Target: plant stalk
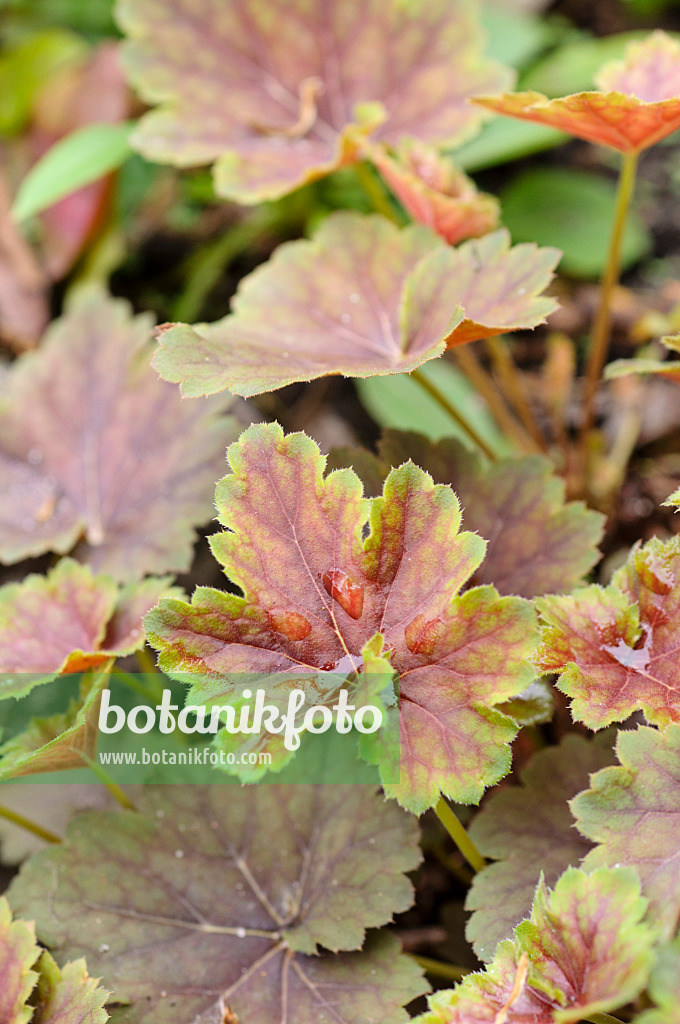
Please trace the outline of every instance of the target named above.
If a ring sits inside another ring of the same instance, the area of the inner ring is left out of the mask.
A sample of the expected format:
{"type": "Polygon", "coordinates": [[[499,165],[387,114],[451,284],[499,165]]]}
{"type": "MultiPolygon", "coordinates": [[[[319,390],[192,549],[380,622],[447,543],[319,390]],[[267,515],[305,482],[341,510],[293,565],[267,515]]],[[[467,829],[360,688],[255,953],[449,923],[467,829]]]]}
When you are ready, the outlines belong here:
{"type": "Polygon", "coordinates": [[[363,161],[355,164],[355,169],[359,182],[370,200],[376,211],[389,220],[401,227],[403,223],[393,206],[381,182],[374,173],[371,165],[363,161]]]}
{"type": "Polygon", "coordinates": [[[597,1012],[587,1017],[582,1019],[590,1024],[622,1024],[622,1022],[617,1018],[602,1012],[597,1012]]]}
{"type": "Polygon", "coordinates": [[[476,872],[481,871],[486,865],[486,861],[473,842],[444,797],[442,796],[435,808],[435,813],[462,855],[476,872]]]}
{"type": "Polygon", "coordinates": [[[417,963],[428,973],[432,975],[449,981],[460,982],[466,974],[470,974],[470,969],[450,964],[431,958],[414,954],[409,954],[413,960],[417,963]]]}
{"type": "Polygon", "coordinates": [[[582,434],[582,445],[585,450],[588,434],[592,427],[594,418],[594,404],[607,355],[611,329],[611,304],[614,291],[619,281],[621,249],[626,222],[634,190],[638,159],[638,153],[625,153],[623,158],[618,187],[614,217],[605,271],[601,282],[599,303],[592,329],[586,369],[582,434]]]}
{"type": "Polygon", "coordinates": [[[31,833],[41,839],[49,843],[58,844],[62,841],[60,837],[20,814],[4,806],[0,806],[0,817],[5,819],[31,833]]]}
{"type": "Polygon", "coordinates": [[[512,414],[499,390],[497,384],[478,359],[471,345],[463,345],[452,350],[453,357],[461,370],[486,402],[496,422],[506,436],[523,450],[533,454],[540,450],[534,441],[512,414]]]}
{"type": "Polygon", "coordinates": [[[446,396],[417,368],[409,374],[451,417],[468,435],[471,439],[484,453],[491,461],[495,461],[496,455],[487,443],[472,425],[455,407],[446,396]]]}
{"type": "Polygon", "coordinates": [[[504,392],[518,416],[524,427],[540,450],[545,451],[547,447],[540,427],[525,393],[523,382],[506,340],[498,336],[493,336],[485,339],[485,345],[490,355],[504,392]]]}
{"type": "Polygon", "coordinates": [[[125,793],[121,787],[97,761],[89,757],[81,751],[79,751],[80,757],[102,783],[121,806],[128,810],[137,811],[136,806],[125,793]]]}

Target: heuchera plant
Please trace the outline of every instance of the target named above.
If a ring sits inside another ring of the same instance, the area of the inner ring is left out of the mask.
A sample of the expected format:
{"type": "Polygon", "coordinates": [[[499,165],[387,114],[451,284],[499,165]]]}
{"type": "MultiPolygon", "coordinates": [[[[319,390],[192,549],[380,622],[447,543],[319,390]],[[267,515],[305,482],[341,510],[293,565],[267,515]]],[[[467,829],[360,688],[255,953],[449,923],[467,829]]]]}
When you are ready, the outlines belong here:
{"type": "MultiPolygon", "coordinates": [[[[68,288],[63,310],[34,349],[3,363],[0,378],[0,558],[9,571],[0,593],[0,699],[15,726],[0,737],[0,782],[50,775],[45,815],[25,813],[38,787],[0,790],[0,830],[21,825],[39,842],[0,900],[0,1024],[226,1024],[531,1024],[677,1024],[680,995],[680,538],[648,535],[603,567],[599,550],[632,450],[608,445],[597,421],[599,388],[607,360],[623,233],[639,155],[680,127],[680,42],[660,31],[630,45],[622,59],[600,69],[594,90],[552,99],[533,91],[510,92],[514,72],[486,57],[476,4],[456,0],[118,0],[122,43],[107,42],[71,69],[81,90],[110,75],[110,105],[95,118],[79,108],[71,127],[123,120],[128,110],[118,63],[148,109],[128,130],[137,172],[164,174],[174,201],[188,179],[222,215],[220,200],[269,205],[226,231],[254,246],[228,313],[208,323],[156,322],[118,297],[122,278],[107,284],[122,237],[109,223],[68,288]],[[490,111],[547,125],[623,154],[621,181],[579,402],[569,394],[576,350],[564,336],[550,338],[540,394],[531,393],[503,335],[540,328],[559,305],[551,287],[560,251],[509,237],[497,198],[480,191],[450,155],[479,130],[490,111]],[[116,682],[153,704],[169,691],[177,709],[217,709],[218,728],[202,750],[227,756],[203,784],[126,786],[99,759],[102,695],[116,682]],[[266,679],[277,709],[296,691],[329,715],[343,694],[377,707],[395,733],[353,736],[356,758],[375,771],[370,784],[286,783],[292,762],[325,748],[309,724],[296,751],[271,732],[238,743],[224,722],[244,707],[243,680],[266,679]],[[336,377],[414,384],[420,431],[406,429],[408,411],[319,443],[313,415],[336,377]],[[69,772],[86,768],[107,790],[102,809],[78,814],[69,772]],[[450,419],[450,437],[429,430],[428,403],[450,419]],[[283,243],[263,262],[252,228],[283,243]],[[301,197],[314,205],[305,233],[291,212],[301,197]],[[333,181],[361,201],[320,201],[333,181]],[[476,388],[467,406],[452,362],[476,388]],[[211,178],[190,179],[185,168],[210,167],[211,178]]],[[[45,275],[63,276],[87,241],[109,186],[101,173],[55,206],[31,194],[42,175],[26,180],[19,196],[41,218],[33,235],[10,222],[4,236],[33,268],[74,202],[83,221],[50,257],[45,275]]],[[[615,381],[662,375],[678,384],[678,363],[647,358],[612,361],[604,376],[615,381]]],[[[191,265],[198,294],[224,254],[221,238],[191,265]]],[[[46,319],[46,278],[41,280],[39,331],[46,319]]],[[[52,138],[70,127],[63,115],[52,138]]]]}

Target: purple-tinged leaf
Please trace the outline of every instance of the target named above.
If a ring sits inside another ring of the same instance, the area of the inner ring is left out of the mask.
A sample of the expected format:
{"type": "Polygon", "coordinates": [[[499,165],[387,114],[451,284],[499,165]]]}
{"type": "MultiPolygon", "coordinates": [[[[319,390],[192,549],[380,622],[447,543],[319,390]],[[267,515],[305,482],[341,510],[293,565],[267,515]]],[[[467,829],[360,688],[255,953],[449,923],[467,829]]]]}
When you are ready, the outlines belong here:
{"type": "Polygon", "coordinates": [[[453,346],[514,329],[536,327],[557,305],[540,294],[549,282],[559,253],[525,244],[511,248],[508,232],[502,230],[452,249],[420,224],[400,230],[385,218],[342,212],[328,216],[313,239],[283,244],[273,258],[242,281],[230,315],[211,325],[168,325],[162,331],[154,364],[164,379],[181,384],[183,394],[191,398],[227,390],[247,397],[294,383],[332,374],[361,377],[409,372],[453,346]]]}
{"type": "Polygon", "coordinates": [[[537,884],[542,874],[547,886],[553,886],[566,867],[577,866],[592,847],[575,829],[567,801],[588,786],[590,774],[614,762],[614,756],[610,747],[600,742],[590,742],[578,735],[568,734],[559,747],[550,747],[536,753],[520,776],[521,786],[505,788],[491,794],[470,827],[470,836],[484,857],[497,861],[476,874],[466,902],[466,909],[473,911],[465,932],[482,961],[492,959],[498,941],[511,936],[514,928],[522,919],[529,916],[537,884]]]}
{"type": "Polygon", "coordinates": [[[190,564],[195,526],[211,519],[211,492],[219,472],[224,445],[234,433],[230,423],[216,414],[224,403],[182,403],[175,390],[159,380],[149,365],[151,324],[146,316],[132,318],[127,304],[94,290],[81,293],[68,312],[51,327],[39,350],[21,357],[8,371],[0,416],[0,557],[8,563],[51,550],[63,553],[76,547],[78,557],[122,580],[141,578],[145,573],[184,570],[190,564]]]}
{"type": "Polygon", "coordinates": [[[173,592],[170,577],[148,580],[119,589],[114,580],[105,575],[94,575],[91,569],[67,558],[62,560],[45,576],[32,574],[19,583],[9,583],[0,590],[0,699],[22,696],[36,685],[50,681],[60,674],[78,672],[108,664],[113,658],[130,654],[144,645],[142,617],[162,596],[173,592]]]}
{"type": "Polygon", "coordinates": [[[643,892],[650,904],[648,918],[667,940],[676,934],[680,920],[680,725],[672,725],[662,731],[646,727],[619,732],[617,749],[620,766],[606,768],[593,776],[589,790],[576,797],[570,804],[580,832],[598,845],[587,857],[584,864],[588,870],[604,864],[624,864],[635,868],[641,880],[643,892]]]}
{"type": "Polygon", "coordinates": [[[146,788],[139,802],[140,811],[83,815],[70,827],[63,845],[40,853],[25,865],[9,896],[14,907],[36,917],[38,933],[60,959],[86,954],[90,969],[101,974],[131,1024],[187,1024],[199,1018],[207,1024],[221,1024],[227,1014],[249,1024],[270,1024],[275,1020],[294,1020],[299,1024],[370,1024],[371,1020],[397,1024],[408,1017],[398,1008],[424,990],[418,967],[398,954],[398,944],[388,936],[370,938],[361,953],[320,954],[317,944],[339,951],[361,947],[365,928],[388,921],[392,913],[409,906],[413,891],[403,872],[415,867],[419,859],[416,822],[367,787],[262,786],[245,789],[191,786],[146,788]]]}
{"type": "Polygon", "coordinates": [[[475,8],[461,0],[416,0],[407,4],[394,0],[346,0],[340,5],[322,0],[264,0],[254,6],[247,0],[223,0],[208,6],[196,0],[166,0],[150,5],[142,0],[118,0],[119,20],[129,37],[125,55],[129,75],[145,100],[160,106],[141,120],[133,143],[149,159],[185,166],[213,163],[217,194],[248,203],[278,197],[356,158],[357,149],[367,131],[391,145],[408,136],[439,145],[458,143],[475,131],[480,114],[466,101],[479,91],[506,87],[513,73],[483,58],[475,8]]]}

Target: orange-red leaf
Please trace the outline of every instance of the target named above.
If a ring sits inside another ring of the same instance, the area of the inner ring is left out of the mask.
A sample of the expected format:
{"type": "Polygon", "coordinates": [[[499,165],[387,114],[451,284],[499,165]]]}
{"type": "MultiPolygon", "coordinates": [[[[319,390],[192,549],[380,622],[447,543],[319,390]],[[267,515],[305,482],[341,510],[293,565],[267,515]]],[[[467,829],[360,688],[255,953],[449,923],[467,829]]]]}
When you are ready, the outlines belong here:
{"type": "Polygon", "coordinates": [[[574,136],[627,153],[635,153],[650,147],[680,128],[680,44],[662,32],[655,32],[643,42],[629,44],[624,61],[604,65],[597,77],[598,91],[589,91],[553,99],[536,92],[507,93],[495,96],[479,96],[473,101],[500,114],[551,126],[574,136]]]}

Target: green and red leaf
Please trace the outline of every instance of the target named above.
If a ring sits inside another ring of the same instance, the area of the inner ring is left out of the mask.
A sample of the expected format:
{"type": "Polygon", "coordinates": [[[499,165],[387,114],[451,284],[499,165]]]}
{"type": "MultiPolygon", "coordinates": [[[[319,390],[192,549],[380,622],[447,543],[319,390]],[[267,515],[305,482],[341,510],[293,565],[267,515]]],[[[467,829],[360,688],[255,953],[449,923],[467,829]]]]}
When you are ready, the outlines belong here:
{"type": "Polygon", "coordinates": [[[32,927],[25,921],[13,921],[7,901],[4,896],[0,898],[0,1019],[6,1024],[28,1024],[32,1015],[31,1008],[27,1006],[27,1001],[37,981],[37,974],[33,969],[40,952],[32,927]]]}
{"type": "Polygon", "coordinates": [[[564,502],[564,482],[555,475],[551,463],[539,456],[500,459],[491,465],[452,438],[434,442],[415,432],[385,430],[378,446],[378,458],[362,450],[334,449],[328,458],[334,467],[356,465],[369,494],[376,493],[390,468],[410,459],[431,475],[435,482],[450,485],[460,500],[465,527],[489,539],[484,560],[474,576],[474,583],[492,583],[501,594],[515,594],[527,598],[573,590],[599,559],[598,543],[602,535],[603,517],[580,502],[564,502]]]}
{"type": "Polygon", "coordinates": [[[478,802],[485,788],[507,773],[515,724],[495,708],[523,691],[533,677],[525,661],[534,646],[533,608],[519,598],[500,597],[491,586],[458,593],[482,561],[485,543],[473,533],[459,533],[460,511],[456,495],[410,463],[390,472],[381,499],[364,500],[360,480],[350,469],[322,476],[325,462],[314,442],[303,434],[284,435],[278,425],[254,425],[227,452],[233,473],[218,484],[216,503],[224,530],[211,538],[212,551],[244,596],[198,587],[191,603],[167,599],[145,618],[149,642],[160,651],[159,665],[169,674],[194,683],[191,703],[220,703],[237,694],[235,672],[293,673],[313,693],[321,672],[362,670],[367,643],[378,634],[399,680],[402,747],[401,783],[386,790],[418,812],[436,803],[441,792],[461,802],[478,802]]]}
{"type": "Polygon", "coordinates": [[[594,730],[624,719],[641,709],[650,723],[661,726],[680,719],[680,537],[667,541],[653,539],[644,546],[634,547],[626,565],[615,573],[612,584],[605,588],[595,585],[584,588],[569,596],[552,596],[538,600],[538,607],[541,617],[541,643],[534,661],[542,672],[560,672],[557,686],[572,699],[571,707],[574,718],[594,730]]]}
{"type": "Polygon", "coordinates": [[[466,909],[473,911],[465,932],[482,960],[491,960],[498,942],[511,936],[515,926],[530,913],[536,887],[542,875],[547,886],[552,886],[567,867],[578,866],[592,845],[576,831],[567,801],[588,786],[590,774],[614,762],[614,756],[609,744],[589,741],[578,735],[568,734],[558,747],[549,747],[536,753],[520,776],[521,785],[492,793],[470,826],[470,835],[483,857],[497,861],[476,874],[466,901],[466,909]]]}
{"type": "Polygon", "coordinates": [[[399,1008],[424,990],[419,968],[398,953],[398,943],[389,936],[369,937],[363,951],[331,955],[317,948],[356,951],[364,941],[365,929],[383,923],[412,902],[412,888],[404,873],[419,862],[416,822],[365,786],[211,787],[146,787],[138,805],[141,813],[122,812],[81,815],[69,830],[62,846],[37,854],[24,867],[11,892],[12,905],[36,917],[38,934],[61,959],[86,954],[90,968],[103,976],[131,1024],[185,1024],[196,1019],[223,1020],[227,1014],[249,1024],[270,1024],[275,1020],[294,1020],[303,1024],[333,1024],[340,1019],[365,1024],[375,1019],[396,1024],[408,1018],[399,1008]]]}
{"type": "Polygon", "coordinates": [[[579,831],[598,846],[586,857],[584,865],[588,870],[604,864],[623,864],[635,868],[641,880],[643,893],[649,901],[648,919],[666,940],[672,938],[677,931],[680,912],[680,725],[672,725],[662,731],[646,727],[618,733],[617,752],[621,766],[606,768],[593,776],[589,790],[576,797],[571,804],[579,831]]]}
{"type": "Polygon", "coordinates": [[[540,294],[549,282],[559,255],[556,250],[527,245],[511,247],[508,233],[502,230],[452,249],[424,227],[416,224],[401,230],[384,218],[343,212],[328,216],[314,238],[281,245],[271,260],[242,281],[230,315],[212,325],[170,325],[162,330],[154,363],[163,379],[181,384],[183,395],[193,397],[227,390],[247,397],[294,383],[332,374],[359,377],[409,372],[453,346],[514,329],[535,327],[551,313],[557,304],[540,294]]]}
{"type": "Polygon", "coordinates": [[[590,875],[575,868],[568,868],[550,892],[541,881],[536,893],[531,918],[517,926],[513,939],[502,942],[486,972],[468,975],[454,990],[439,992],[430,999],[430,1011],[417,1019],[423,1024],[528,1024],[568,1024],[626,1004],[644,988],[650,972],[654,932],[641,921],[646,906],[634,870],[602,868],[590,875]]]}
{"type": "Polygon", "coordinates": [[[145,316],[132,318],[127,304],[94,290],[81,293],[66,314],[52,326],[38,351],[20,357],[7,372],[0,411],[0,558],[9,563],[52,550],[62,554],[75,548],[78,557],[121,580],[138,579],[148,572],[180,571],[189,567],[196,527],[211,518],[211,492],[219,472],[225,443],[234,435],[231,423],[217,414],[224,402],[182,403],[175,390],[159,380],[149,365],[151,321],[145,316]]]}
{"type": "Polygon", "coordinates": [[[6,584],[0,591],[0,699],[22,696],[36,685],[50,681],[60,674],[75,673],[107,665],[116,657],[132,653],[144,645],[142,617],[163,596],[173,592],[170,577],[149,580],[120,589],[112,578],[105,575],[94,575],[90,568],[67,558],[62,560],[45,576],[31,574],[20,583],[6,584]]]}
{"type": "Polygon", "coordinates": [[[317,0],[266,0],[254,6],[246,0],[217,5],[165,0],[150,6],[142,0],[119,0],[117,14],[129,38],[125,53],[127,70],[144,99],[160,106],[142,119],[133,142],[148,159],[185,166],[213,163],[217,194],[248,203],[277,197],[354,159],[367,132],[392,145],[409,136],[440,145],[453,145],[473,133],[480,117],[467,98],[485,89],[506,86],[513,73],[485,59],[475,10],[463,0],[417,0],[406,5],[395,0],[347,0],[340,6],[317,0]]]}
{"type": "Polygon", "coordinates": [[[628,46],[624,60],[605,65],[596,77],[597,91],[589,91],[553,99],[536,92],[506,93],[502,95],[476,97],[475,102],[499,114],[550,126],[571,135],[627,153],[636,153],[652,146],[680,128],[680,43],[658,30],[642,42],[633,42],[628,46]]]}
{"type": "Polygon", "coordinates": [[[5,1024],[46,1024],[103,1024],[109,1018],[103,1007],[110,993],[98,987],[98,981],[89,978],[84,961],[67,964],[61,972],[48,952],[43,953],[37,943],[33,924],[22,920],[13,920],[6,898],[0,896],[0,1020],[5,1024]]]}

